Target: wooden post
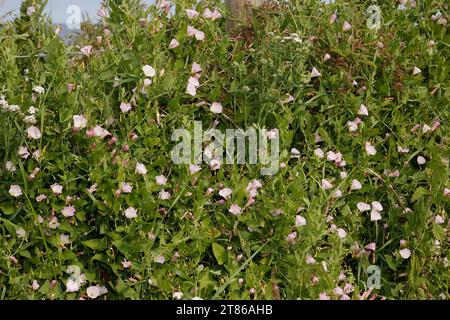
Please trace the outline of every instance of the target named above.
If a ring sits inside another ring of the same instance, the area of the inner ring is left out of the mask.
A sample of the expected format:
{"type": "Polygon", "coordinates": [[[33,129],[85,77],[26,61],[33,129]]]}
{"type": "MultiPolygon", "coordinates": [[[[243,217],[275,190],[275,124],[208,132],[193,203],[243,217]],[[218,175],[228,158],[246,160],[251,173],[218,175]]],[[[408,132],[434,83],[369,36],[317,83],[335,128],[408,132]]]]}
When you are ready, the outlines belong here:
{"type": "Polygon", "coordinates": [[[265,0],[226,0],[227,7],[229,11],[230,15],[228,22],[228,29],[230,30],[235,29],[235,27],[242,23],[247,23],[251,17],[252,11],[252,7],[258,6],[262,4],[265,0]]]}

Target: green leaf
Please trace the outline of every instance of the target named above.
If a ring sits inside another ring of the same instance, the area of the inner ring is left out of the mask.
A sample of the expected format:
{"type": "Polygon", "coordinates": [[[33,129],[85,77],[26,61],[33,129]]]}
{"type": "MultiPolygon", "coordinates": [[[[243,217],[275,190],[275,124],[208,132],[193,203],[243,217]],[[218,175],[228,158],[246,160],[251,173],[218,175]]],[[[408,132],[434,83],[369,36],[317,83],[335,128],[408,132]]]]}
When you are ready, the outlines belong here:
{"type": "Polygon", "coordinates": [[[6,215],[11,215],[15,213],[16,212],[16,208],[9,202],[5,202],[0,204],[0,210],[6,215]]]}
{"type": "Polygon", "coordinates": [[[423,196],[427,194],[427,190],[423,187],[418,187],[420,188],[417,188],[412,197],[412,201],[415,202],[419,199],[423,197],[423,196]]]}
{"type": "Polygon", "coordinates": [[[83,244],[84,245],[94,250],[98,250],[99,251],[105,250],[107,247],[106,241],[103,239],[92,239],[90,240],[84,241],[83,244]]]}
{"type": "Polygon", "coordinates": [[[224,247],[217,243],[213,243],[212,245],[213,253],[218,262],[219,265],[222,265],[227,259],[227,253],[224,247]]]}

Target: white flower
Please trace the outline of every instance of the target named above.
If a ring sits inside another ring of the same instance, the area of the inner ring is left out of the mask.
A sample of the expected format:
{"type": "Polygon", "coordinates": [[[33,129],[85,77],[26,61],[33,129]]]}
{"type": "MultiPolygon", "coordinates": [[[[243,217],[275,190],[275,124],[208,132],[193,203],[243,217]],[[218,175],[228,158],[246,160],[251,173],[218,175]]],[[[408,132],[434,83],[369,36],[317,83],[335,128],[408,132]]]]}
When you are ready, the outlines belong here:
{"type": "Polygon", "coordinates": [[[342,239],[343,239],[347,236],[347,232],[343,229],[342,228],[338,228],[337,231],[338,237],[342,239]]]}
{"type": "Polygon", "coordinates": [[[196,74],[196,73],[200,73],[202,70],[201,66],[197,63],[195,62],[194,61],[191,69],[191,73],[196,74]]]}
{"type": "Polygon", "coordinates": [[[343,31],[347,31],[351,29],[352,28],[351,24],[346,21],[345,20],[342,28],[343,31]]]}
{"type": "Polygon", "coordinates": [[[165,185],[167,182],[167,178],[163,175],[158,175],[160,176],[156,176],[155,180],[156,179],[157,186],[158,185],[165,185]]]}
{"type": "Polygon", "coordinates": [[[368,111],[367,107],[363,104],[361,104],[359,109],[358,114],[364,116],[368,116],[368,111]]]}
{"type": "Polygon", "coordinates": [[[178,47],[179,46],[179,42],[175,39],[172,39],[169,45],[169,49],[173,49],[178,47]]]}
{"type": "Polygon", "coordinates": [[[174,292],[173,294],[173,298],[177,300],[178,300],[182,299],[183,295],[183,293],[181,292],[174,292]]]}
{"type": "Polygon", "coordinates": [[[121,188],[120,190],[124,193],[131,193],[133,188],[131,184],[124,182],[121,183],[121,188]]]}
{"type": "Polygon", "coordinates": [[[26,233],[25,229],[24,229],[21,227],[16,230],[16,234],[19,236],[17,237],[24,238],[26,237],[26,233]]]}
{"type": "Polygon", "coordinates": [[[16,167],[14,165],[11,161],[7,161],[5,167],[8,172],[14,172],[16,171],[16,167]]]}
{"type": "Polygon", "coordinates": [[[236,204],[232,204],[229,210],[229,212],[233,214],[234,215],[238,215],[242,213],[242,209],[236,204]]]}
{"type": "Polygon", "coordinates": [[[342,196],[342,191],[339,189],[337,189],[332,195],[333,198],[338,198],[342,196]]]}
{"type": "Polygon", "coordinates": [[[185,11],[187,15],[190,20],[196,19],[199,15],[199,12],[196,11],[191,9],[186,9],[185,11]]]}
{"type": "Polygon", "coordinates": [[[333,186],[328,180],[324,179],[322,179],[321,183],[321,187],[324,191],[325,190],[332,188],[333,186]]]}
{"type": "Polygon", "coordinates": [[[38,284],[37,280],[33,280],[32,283],[32,287],[33,291],[35,291],[39,289],[40,287],[39,282],[38,284]]]}
{"type": "Polygon", "coordinates": [[[362,184],[358,181],[359,180],[353,179],[351,185],[351,190],[358,190],[362,188],[362,184]]]}
{"type": "Polygon", "coordinates": [[[222,105],[219,103],[215,102],[211,104],[210,111],[216,114],[218,114],[222,113],[223,109],[222,105]]]}
{"type": "Polygon", "coordinates": [[[82,115],[74,115],[73,118],[73,124],[74,122],[73,128],[78,129],[82,129],[86,127],[87,125],[87,119],[82,115]]]}
{"type": "Polygon", "coordinates": [[[158,255],[154,258],[154,262],[156,263],[163,264],[165,261],[165,257],[162,255],[158,255]]]}
{"type": "Polygon", "coordinates": [[[311,71],[311,78],[313,78],[321,76],[321,74],[314,66],[311,71]]]}
{"type": "Polygon", "coordinates": [[[411,255],[411,250],[407,248],[406,248],[399,250],[400,256],[404,259],[408,259],[411,255]]]}
{"type": "Polygon", "coordinates": [[[421,165],[425,164],[426,163],[426,159],[424,157],[420,156],[418,156],[417,161],[418,164],[421,165]]]}
{"type": "Polygon", "coordinates": [[[54,184],[50,186],[51,189],[55,196],[56,195],[60,195],[62,192],[63,188],[64,187],[58,184],[54,184]]]}
{"type": "Polygon", "coordinates": [[[417,75],[421,73],[421,69],[419,69],[419,68],[415,66],[413,70],[413,75],[417,75]]]}
{"type": "Polygon", "coordinates": [[[100,296],[100,290],[98,286],[91,286],[87,288],[86,292],[89,298],[94,299],[95,299],[100,296]]]}
{"type": "Polygon", "coordinates": [[[437,215],[435,218],[435,223],[438,224],[442,224],[446,221],[444,219],[441,215],[437,215]]]}
{"type": "Polygon", "coordinates": [[[298,227],[307,225],[307,219],[300,215],[297,215],[295,218],[295,223],[296,227],[298,227]]]}
{"type": "Polygon", "coordinates": [[[27,16],[30,16],[34,14],[35,12],[36,14],[36,8],[33,6],[29,6],[27,9],[27,16]]]}
{"type": "Polygon", "coordinates": [[[383,211],[383,208],[380,202],[376,201],[374,201],[370,204],[372,205],[372,209],[378,211],[383,211]]]}
{"type": "Polygon", "coordinates": [[[306,264],[311,265],[316,263],[316,261],[312,256],[308,255],[307,257],[306,255],[306,264]]]}
{"type": "Polygon", "coordinates": [[[37,140],[41,138],[41,133],[39,129],[40,128],[34,127],[36,126],[32,126],[27,129],[27,136],[29,139],[33,139],[37,140]]]}
{"type": "Polygon", "coordinates": [[[155,70],[152,66],[148,65],[144,65],[142,68],[143,71],[146,77],[154,77],[156,75],[156,71],[155,70]]]}
{"type": "Polygon", "coordinates": [[[23,194],[22,191],[21,187],[17,185],[11,185],[9,190],[9,194],[12,196],[17,198],[18,197],[22,195],[23,194]]]}
{"type": "Polygon", "coordinates": [[[62,215],[65,217],[71,217],[75,215],[76,209],[72,206],[66,206],[68,207],[64,207],[61,211],[62,215]]]}
{"type": "Polygon", "coordinates": [[[35,86],[34,88],[33,86],[33,91],[39,94],[41,94],[45,93],[45,89],[41,86],[35,86]]]}
{"type": "Polygon", "coordinates": [[[357,207],[360,212],[362,212],[367,211],[371,209],[371,206],[368,204],[363,202],[359,202],[358,204],[357,202],[357,207]]]}
{"type": "Polygon", "coordinates": [[[170,192],[164,191],[166,190],[161,190],[159,194],[159,199],[164,200],[168,200],[172,197],[171,196],[170,192]]]}
{"type": "Polygon", "coordinates": [[[348,172],[343,171],[341,172],[340,173],[340,177],[342,180],[346,178],[348,174],[346,173],[348,172]]]}
{"type": "Polygon", "coordinates": [[[314,151],[315,156],[317,156],[319,158],[323,158],[324,156],[324,151],[320,148],[316,148],[314,151]]]}
{"type": "Polygon", "coordinates": [[[216,159],[215,159],[211,160],[211,161],[209,165],[212,170],[216,170],[220,169],[221,165],[220,161],[216,159]]]}
{"type": "Polygon", "coordinates": [[[228,188],[224,188],[219,191],[219,195],[225,199],[231,198],[230,197],[232,193],[232,189],[228,188]]]}
{"type": "Polygon", "coordinates": [[[147,170],[144,164],[138,162],[136,165],[135,172],[138,174],[143,175],[147,174],[147,170]]]}
{"type": "Polygon", "coordinates": [[[375,210],[371,210],[371,221],[376,221],[381,220],[381,216],[380,212],[375,210]]]}
{"type": "Polygon", "coordinates": [[[124,213],[126,217],[126,218],[131,219],[136,218],[137,216],[137,210],[135,208],[131,207],[130,207],[126,209],[124,213]]]}
{"type": "Polygon", "coordinates": [[[197,165],[195,165],[191,164],[190,166],[189,164],[189,170],[191,175],[192,175],[200,171],[201,170],[201,166],[197,165]]]}
{"type": "Polygon", "coordinates": [[[72,278],[72,277],[68,279],[66,283],[66,292],[75,292],[79,291],[80,287],[80,281],[72,278]]]}
{"type": "Polygon", "coordinates": [[[377,152],[375,148],[370,142],[366,142],[365,147],[365,149],[368,155],[372,156],[376,154],[377,152]]]}
{"type": "Polygon", "coordinates": [[[292,148],[291,151],[291,157],[295,158],[299,158],[300,156],[300,151],[298,149],[294,148],[292,148]]]}
{"type": "Polygon", "coordinates": [[[124,113],[125,113],[131,110],[132,108],[131,104],[130,103],[122,102],[121,101],[120,108],[121,112],[124,113]]]}

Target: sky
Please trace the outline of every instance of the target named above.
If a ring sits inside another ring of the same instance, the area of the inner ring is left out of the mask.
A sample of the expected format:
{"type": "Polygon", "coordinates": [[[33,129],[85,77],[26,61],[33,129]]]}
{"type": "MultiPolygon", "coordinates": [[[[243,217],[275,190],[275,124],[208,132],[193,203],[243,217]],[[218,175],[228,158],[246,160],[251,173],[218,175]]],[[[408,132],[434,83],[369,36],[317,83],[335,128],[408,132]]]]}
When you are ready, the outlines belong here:
{"type": "MultiPolygon", "coordinates": [[[[51,14],[54,23],[59,24],[65,23],[71,14],[66,12],[71,5],[75,5],[79,7],[82,13],[87,13],[90,18],[95,18],[98,10],[100,8],[101,0],[48,0],[47,12],[51,14]]],[[[21,0],[0,0],[0,17],[10,11],[16,11],[20,8],[21,0]]],[[[155,0],[143,0],[144,3],[153,3],[155,0]]]]}

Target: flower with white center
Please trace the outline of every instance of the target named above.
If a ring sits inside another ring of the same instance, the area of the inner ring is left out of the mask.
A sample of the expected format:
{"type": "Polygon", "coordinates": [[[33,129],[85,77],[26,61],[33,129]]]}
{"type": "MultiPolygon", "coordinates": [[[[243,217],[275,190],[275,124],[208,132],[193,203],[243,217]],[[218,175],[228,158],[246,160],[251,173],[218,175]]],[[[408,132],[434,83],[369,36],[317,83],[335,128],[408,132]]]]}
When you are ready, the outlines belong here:
{"type": "Polygon", "coordinates": [[[322,179],[321,183],[321,187],[323,190],[327,190],[332,188],[333,186],[328,180],[324,179],[322,179]]]}
{"type": "Polygon", "coordinates": [[[367,116],[368,116],[369,112],[368,114],[368,110],[367,107],[363,104],[361,104],[359,109],[358,111],[358,115],[367,116]]]}
{"type": "Polygon", "coordinates": [[[98,286],[91,286],[87,288],[86,293],[90,299],[95,299],[100,296],[100,290],[98,286]]]}
{"type": "Polygon", "coordinates": [[[375,210],[371,210],[371,221],[376,221],[381,220],[381,216],[380,212],[375,210]]]}
{"type": "Polygon", "coordinates": [[[181,292],[174,292],[173,295],[173,299],[177,300],[181,300],[183,296],[183,293],[181,292]]]}
{"type": "Polygon", "coordinates": [[[191,164],[190,166],[189,164],[189,170],[191,175],[193,175],[201,170],[201,166],[197,165],[195,165],[191,164]]]}
{"type": "Polygon", "coordinates": [[[334,198],[338,198],[342,197],[342,191],[339,189],[337,189],[334,193],[333,191],[332,197],[334,198]]]}
{"type": "Polygon", "coordinates": [[[342,228],[338,228],[337,231],[338,237],[342,239],[343,239],[347,236],[347,232],[343,229],[342,228]]]}
{"type": "Polygon", "coordinates": [[[291,233],[286,236],[285,240],[290,243],[293,243],[295,239],[297,236],[297,231],[296,233],[295,231],[291,233]]]}
{"type": "Polygon", "coordinates": [[[17,237],[24,238],[26,237],[26,233],[25,229],[24,229],[21,227],[16,230],[16,234],[19,236],[17,237]]]}
{"type": "Polygon", "coordinates": [[[196,74],[196,73],[200,73],[202,70],[201,66],[198,63],[194,62],[191,69],[191,73],[196,74]]]}
{"type": "Polygon", "coordinates": [[[358,127],[358,123],[355,121],[349,121],[348,120],[347,125],[349,132],[353,132],[357,131],[358,127]]]}
{"type": "Polygon", "coordinates": [[[121,189],[120,187],[121,192],[126,193],[131,193],[133,188],[131,184],[124,182],[121,183],[121,189]]]}
{"type": "Polygon", "coordinates": [[[421,73],[421,69],[419,69],[419,68],[415,66],[413,70],[413,75],[417,75],[421,73]]]}
{"type": "Polygon", "coordinates": [[[225,199],[229,199],[232,193],[232,189],[228,188],[224,188],[219,191],[219,195],[225,199]]]}
{"type": "Polygon", "coordinates": [[[437,215],[435,218],[435,220],[434,220],[436,224],[444,224],[445,220],[444,219],[441,215],[437,215]]]}
{"type": "Polygon", "coordinates": [[[291,151],[291,157],[294,158],[299,158],[300,156],[300,151],[298,149],[294,148],[292,148],[291,151]]]}
{"type": "Polygon", "coordinates": [[[131,110],[132,108],[131,104],[129,103],[121,102],[120,107],[121,112],[124,113],[125,113],[131,110]]]}
{"type": "Polygon", "coordinates": [[[411,250],[407,248],[406,248],[399,250],[400,256],[404,259],[408,259],[411,255],[411,250]]]}
{"type": "Polygon", "coordinates": [[[76,209],[72,206],[66,206],[68,207],[64,207],[61,211],[62,215],[65,217],[71,217],[75,215],[76,209]]]}
{"type": "Polygon", "coordinates": [[[220,103],[216,102],[212,103],[212,104],[210,108],[210,111],[213,113],[218,114],[222,113],[223,109],[222,105],[220,103]]]}
{"type": "Polygon", "coordinates": [[[371,209],[371,205],[363,202],[359,202],[358,204],[357,202],[357,207],[360,212],[362,212],[367,211],[371,209]]]}
{"type": "Polygon", "coordinates": [[[164,200],[168,200],[172,197],[171,196],[170,192],[164,191],[166,190],[161,190],[159,193],[159,199],[164,200]]]}
{"type": "Polygon", "coordinates": [[[156,184],[159,185],[165,185],[167,182],[167,178],[163,175],[158,175],[160,176],[156,176],[155,181],[156,179],[156,184]]]}
{"type": "Polygon", "coordinates": [[[69,236],[70,235],[60,234],[59,245],[62,247],[66,246],[65,245],[70,243],[69,236]]]}
{"type": "Polygon", "coordinates": [[[296,227],[306,226],[307,224],[307,219],[300,215],[296,215],[295,219],[295,223],[296,227]]]}
{"type": "Polygon", "coordinates": [[[229,209],[230,210],[228,211],[234,215],[240,215],[242,213],[242,209],[236,204],[232,204],[229,209]]]}
{"type": "Polygon", "coordinates": [[[156,71],[152,66],[148,65],[144,65],[142,68],[142,72],[143,71],[145,76],[148,77],[154,77],[156,75],[156,71]]]}
{"type": "Polygon", "coordinates": [[[190,20],[196,19],[199,15],[199,14],[200,13],[195,10],[190,9],[186,9],[185,11],[187,15],[190,20]]]}
{"type": "Polygon", "coordinates": [[[147,174],[147,170],[144,164],[138,162],[136,165],[135,172],[140,175],[144,175],[147,174]]]}
{"type": "Polygon", "coordinates": [[[45,89],[41,86],[35,86],[34,88],[33,86],[33,91],[39,94],[41,94],[45,93],[45,89]]]}
{"type": "Polygon", "coordinates": [[[137,217],[137,210],[135,208],[131,207],[127,208],[124,212],[125,217],[129,219],[132,219],[137,217]]]}
{"type": "Polygon", "coordinates": [[[71,277],[67,280],[66,285],[66,292],[75,292],[79,291],[80,287],[80,281],[77,279],[75,279],[71,277]]]}
{"type": "Polygon", "coordinates": [[[430,131],[431,131],[431,127],[429,125],[425,124],[424,124],[422,128],[422,133],[426,133],[430,131]]]}
{"type": "Polygon", "coordinates": [[[37,280],[33,280],[32,283],[32,289],[33,291],[37,291],[40,287],[39,282],[38,284],[37,280]]]}
{"type": "Polygon", "coordinates": [[[336,153],[332,151],[328,151],[327,154],[327,160],[331,161],[335,161],[337,158],[337,157],[336,153]]]}
{"type": "Polygon", "coordinates": [[[353,179],[351,183],[351,190],[358,190],[362,188],[362,184],[358,181],[359,180],[353,179]]]}
{"type": "Polygon", "coordinates": [[[95,126],[93,130],[93,134],[95,137],[99,137],[99,138],[103,139],[111,134],[107,131],[108,130],[102,128],[102,127],[98,125],[96,126],[95,126]]]}
{"type": "Polygon", "coordinates": [[[11,161],[7,161],[5,165],[5,169],[9,172],[16,172],[16,168],[12,162],[11,161]]]}
{"type": "Polygon", "coordinates": [[[220,169],[221,165],[220,161],[216,159],[215,159],[211,160],[211,161],[209,165],[212,170],[216,170],[220,169]]]}
{"type": "Polygon", "coordinates": [[[156,257],[155,255],[154,262],[156,263],[163,264],[165,261],[165,257],[162,255],[157,255],[156,257]]]}
{"type": "Polygon", "coordinates": [[[343,181],[347,176],[348,175],[347,172],[343,171],[341,172],[340,173],[340,177],[343,181]]]}
{"type": "Polygon", "coordinates": [[[89,56],[91,54],[92,46],[93,45],[89,45],[82,47],[80,50],[80,52],[86,56],[89,56]]]}
{"type": "Polygon", "coordinates": [[[316,148],[314,151],[314,155],[321,159],[322,158],[324,158],[324,151],[320,148],[316,148]]]}
{"type": "Polygon", "coordinates": [[[172,39],[169,45],[169,49],[173,49],[178,47],[179,46],[179,42],[175,39],[172,39]]]}
{"type": "Polygon", "coordinates": [[[36,126],[32,126],[27,129],[27,136],[29,139],[33,139],[37,140],[41,138],[41,133],[39,129],[40,128],[34,127],[36,126]]]}
{"type": "Polygon", "coordinates": [[[54,195],[58,195],[62,194],[63,188],[63,186],[58,184],[54,184],[50,186],[51,189],[54,195]]]}
{"type": "Polygon", "coordinates": [[[372,204],[372,210],[379,211],[383,211],[383,208],[380,202],[376,201],[372,201],[371,206],[372,204]]]}
{"type": "Polygon", "coordinates": [[[367,154],[371,156],[375,155],[377,152],[374,146],[368,141],[367,141],[365,145],[365,149],[367,154]]]}
{"type": "Polygon", "coordinates": [[[123,267],[123,268],[127,269],[131,267],[132,266],[132,262],[127,260],[125,257],[121,263],[123,267]]]}
{"type": "Polygon", "coordinates": [[[352,27],[350,23],[346,21],[344,21],[342,29],[343,31],[347,31],[351,29],[352,27]]]}
{"type": "Polygon", "coordinates": [[[418,156],[417,161],[418,164],[421,165],[425,164],[426,163],[426,159],[424,157],[420,156],[418,156]]]}
{"type": "Polygon", "coordinates": [[[11,185],[9,190],[9,194],[12,196],[16,198],[22,195],[23,194],[22,191],[21,187],[17,185],[11,185]]]}
{"type": "Polygon", "coordinates": [[[43,194],[41,194],[37,196],[35,200],[38,202],[41,202],[47,199],[47,196],[43,194]]]}
{"type": "Polygon", "coordinates": [[[73,128],[77,130],[83,129],[86,128],[87,124],[87,119],[82,115],[74,115],[73,118],[73,124],[74,122],[73,128]]]}
{"type": "Polygon", "coordinates": [[[313,78],[321,76],[321,74],[314,66],[311,71],[311,78],[313,78]]]}
{"type": "Polygon", "coordinates": [[[305,261],[306,259],[306,264],[311,265],[316,263],[316,261],[313,256],[307,255],[305,261]]]}

